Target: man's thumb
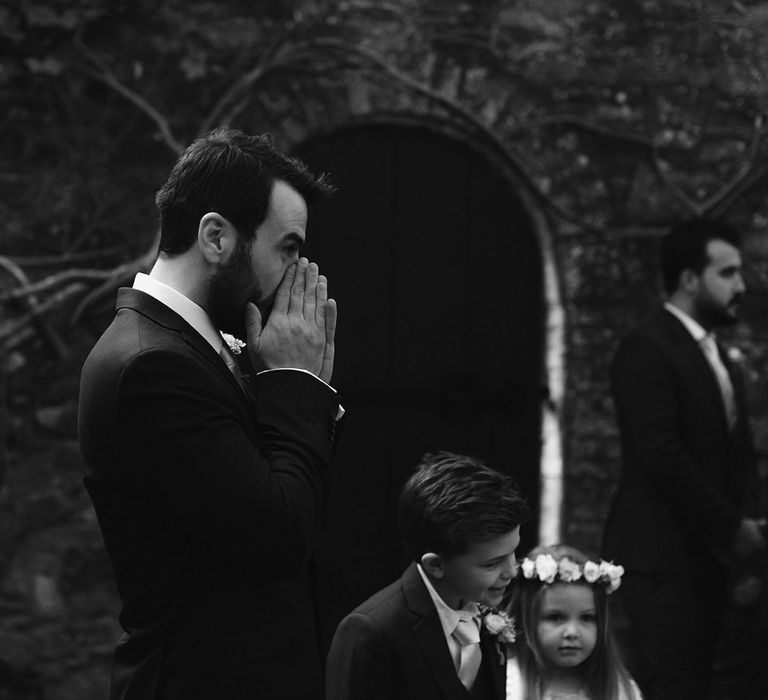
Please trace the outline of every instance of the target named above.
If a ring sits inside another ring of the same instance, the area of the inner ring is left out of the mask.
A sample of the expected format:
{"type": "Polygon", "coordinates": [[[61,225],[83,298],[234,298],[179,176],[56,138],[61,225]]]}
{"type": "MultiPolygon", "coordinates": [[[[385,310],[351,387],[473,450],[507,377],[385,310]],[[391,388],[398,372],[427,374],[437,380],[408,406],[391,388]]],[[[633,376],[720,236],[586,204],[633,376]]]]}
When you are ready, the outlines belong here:
{"type": "Polygon", "coordinates": [[[250,302],[246,304],[245,315],[246,340],[247,344],[255,349],[258,349],[262,332],[262,316],[257,306],[250,302]]]}

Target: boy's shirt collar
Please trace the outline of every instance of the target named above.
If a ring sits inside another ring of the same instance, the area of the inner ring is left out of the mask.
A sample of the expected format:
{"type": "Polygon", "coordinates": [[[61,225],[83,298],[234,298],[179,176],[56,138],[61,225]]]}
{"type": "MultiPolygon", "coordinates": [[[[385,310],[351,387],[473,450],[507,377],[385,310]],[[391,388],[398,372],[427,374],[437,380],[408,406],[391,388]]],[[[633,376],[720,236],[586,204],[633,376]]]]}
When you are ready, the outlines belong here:
{"type": "Polygon", "coordinates": [[[467,619],[478,616],[480,612],[478,606],[475,602],[469,602],[460,610],[455,610],[446,604],[434,587],[431,581],[421,565],[417,563],[417,568],[438,614],[445,637],[450,643],[453,633],[461,619],[467,619]]]}

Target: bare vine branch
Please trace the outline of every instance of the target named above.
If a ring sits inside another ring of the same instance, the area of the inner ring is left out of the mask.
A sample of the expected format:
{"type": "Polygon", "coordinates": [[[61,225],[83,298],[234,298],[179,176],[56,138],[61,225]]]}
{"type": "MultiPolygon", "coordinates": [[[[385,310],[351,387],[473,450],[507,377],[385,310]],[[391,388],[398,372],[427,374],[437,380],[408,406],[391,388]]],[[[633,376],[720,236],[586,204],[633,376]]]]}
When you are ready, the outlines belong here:
{"type": "Polygon", "coordinates": [[[168,120],[152,105],[143,97],[123,84],[101,58],[85,44],[79,35],[74,41],[80,53],[87,59],[91,66],[85,69],[91,76],[105,83],[123,97],[135,105],[155,123],[159,130],[163,141],[176,155],[180,154],[184,148],[183,144],[177,140],[173,133],[168,120]]]}

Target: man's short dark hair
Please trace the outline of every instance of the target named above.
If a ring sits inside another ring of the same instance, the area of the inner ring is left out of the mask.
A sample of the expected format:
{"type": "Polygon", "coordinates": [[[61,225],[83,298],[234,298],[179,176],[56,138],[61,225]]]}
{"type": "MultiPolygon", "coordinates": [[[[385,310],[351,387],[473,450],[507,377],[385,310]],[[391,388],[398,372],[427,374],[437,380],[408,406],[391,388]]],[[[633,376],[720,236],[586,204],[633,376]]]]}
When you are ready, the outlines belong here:
{"type": "Polygon", "coordinates": [[[672,227],[663,240],[661,250],[661,265],[664,287],[667,294],[673,293],[678,287],[682,270],[689,269],[699,275],[710,262],[706,249],[709,242],[715,240],[721,240],[738,248],[740,244],[737,230],[732,226],[722,221],[710,219],[696,219],[684,222],[672,227]]]}
{"type": "Polygon", "coordinates": [[[445,558],[451,558],[467,551],[471,546],[511,532],[529,517],[528,507],[513,478],[487,467],[480,459],[447,452],[424,455],[416,470],[403,487],[399,502],[399,515],[400,529],[408,555],[418,562],[424,553],[433,552],[445,558]]]}
{"type": "Polygon", "coordinates": [[[252,136],[231,128],[220,128],[193,142],[178,159],[167,181],[157,193],[156,200],[161,226],[160,251],[168,255],[177,255],[189,249],[196,239],[200,220],[206,213],[216,212],[231,222],[245,242],[251,240],[266,217],[271,193],[275,180],[282,180],[299,192],[308,204],[329,194],[333,189],[328,183],[324,175],[316,178],[300,160],[286,156],[277,150],[268,134],[252,136]]]}

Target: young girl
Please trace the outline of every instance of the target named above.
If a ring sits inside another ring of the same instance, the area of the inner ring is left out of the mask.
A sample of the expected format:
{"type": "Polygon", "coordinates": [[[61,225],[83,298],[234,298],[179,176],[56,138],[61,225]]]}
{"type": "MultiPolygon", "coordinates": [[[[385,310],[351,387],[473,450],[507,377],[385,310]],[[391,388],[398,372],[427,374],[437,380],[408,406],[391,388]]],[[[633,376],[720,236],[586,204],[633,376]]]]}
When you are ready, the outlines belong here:
{"type": "Polygon", "coordinates": [[[591,562],[580,551],[564,546],[537,547],[518,566],[510,609],[515,620],[517,635],[507,667],[507,700],[641,700],[642,695],[622,663],[610,629],[607,596],[619,587],[623,568],[603,561],[591,562]]]}

